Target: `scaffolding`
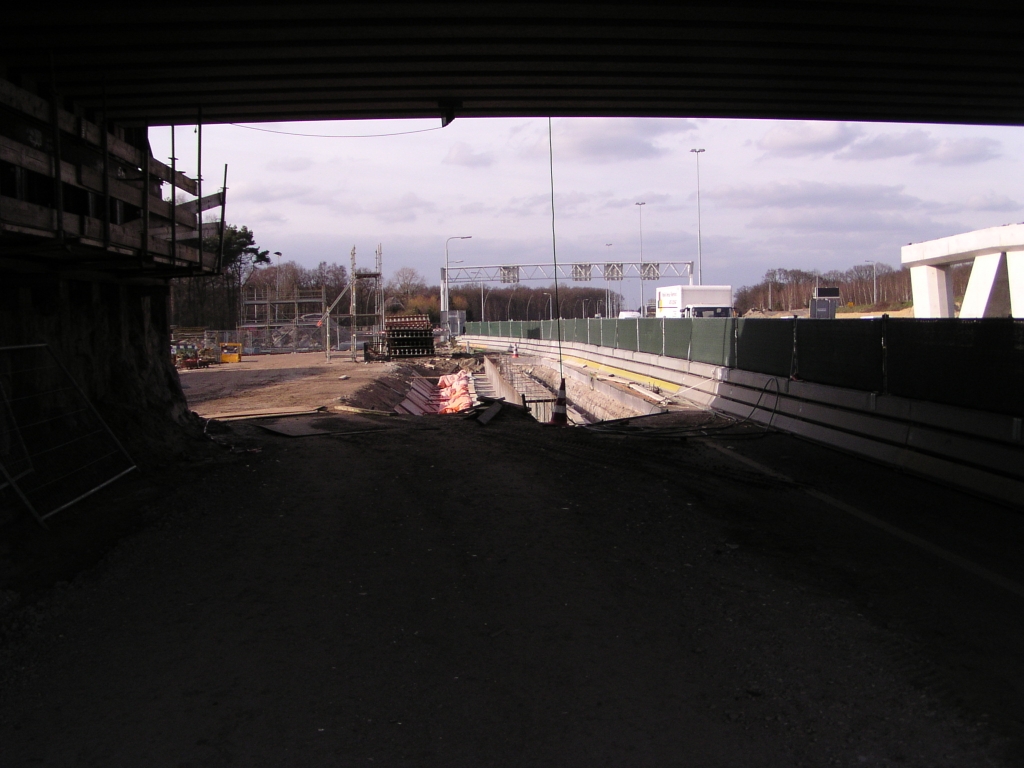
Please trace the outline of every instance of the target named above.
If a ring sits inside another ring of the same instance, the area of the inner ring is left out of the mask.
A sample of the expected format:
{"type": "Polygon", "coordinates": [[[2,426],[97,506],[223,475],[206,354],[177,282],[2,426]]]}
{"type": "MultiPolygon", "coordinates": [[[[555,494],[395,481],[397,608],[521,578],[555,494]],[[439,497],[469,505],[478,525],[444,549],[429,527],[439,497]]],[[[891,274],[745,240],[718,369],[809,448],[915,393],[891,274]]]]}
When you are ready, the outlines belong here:
{"type": "Polygon", "coordinates": [[[330,360],[331,351],[350,351],[352,359],[356,360],[356,351],[367,343],[377,346],[383,336],[384,320],[384,292],[382,266],[382,246],[378,245],[375,255],[375,268],[359,270],[356,266],[356,248],[352,247],[349,285],[330,304],[324,285],[317,289],[294,289],[283,296],[274,288],[248,288],[242,300],[242,320],[237,330],[244,354],[278,353],[323,351],[330,360]],[[341,310],[346,293],[349,297],[348,312],[341,310]],[[347,336],[347,344],[341,340],[347,336]]]}

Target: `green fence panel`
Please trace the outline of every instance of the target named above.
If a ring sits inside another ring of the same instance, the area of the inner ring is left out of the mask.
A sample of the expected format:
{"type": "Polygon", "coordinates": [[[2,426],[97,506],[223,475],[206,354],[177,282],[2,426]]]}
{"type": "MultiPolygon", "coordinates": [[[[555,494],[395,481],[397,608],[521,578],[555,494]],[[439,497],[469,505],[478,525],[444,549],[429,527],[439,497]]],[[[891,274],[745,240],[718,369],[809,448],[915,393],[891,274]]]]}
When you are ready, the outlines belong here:
{"type": "Polygon", "coordinates": [[[613,319],[603,319],[599,321],[601,324],[601,346],[614,349],[617,342],[617,320],[613,319]]]}
{"type": "Polygon", "coordinates": [[[638,321],[638,345],[639,351],[659,355],[663,353],[664,331],[664,319],[655,319],[645,318],[638,321]]]}
{"type": "Polygon", "coordinates": [[[789,377],[792,371],[793,339],[793,318],[766,319],[737,319],[736,367],[745,370],[777,376],[789,377]]]}
{"type": "Polygon", "coordinates": [[[895,395],[1022,417],[1024,411],[1024,321],[1006,318],[966,319],[913,319],[889,318],[886,322],[888,391],[895,395]]]}
{"type": "Polygon", "coordinates": [[[734,365],[734,356],[733,333],[735,325],[735,318],[693,318],[690,359],[694,361],[715,365],[730,366],[734,365]]]}
{"type": "Polygon", "coordinates": [[[626,350],[637,351],[638,347],[638,319],[620,319],[615,321],[617,325],[616,334],[616,348],[626,350]]]}
{"type": "Polygon", "coordinates": [[[664,354],[669,357],[681,359],[687,359],[689,353],[694,320],[681,318],[665,318],[665,325],[664,354]]]}
{"type": "Polygon", "coordinates": [[[572,341],[574,333],[574,320],[560,319],[557,323],[561,335],[560,338],[563,341],[572,341]]]}
{"type": "Polygon", "coordinates": [[[541,321],[542,329],[542,333],[541,338],[545,340],[555,340],[555,320],[541,321]]]}
{"type": "Polygon", "coordinates": [[[882,323],[881,319],[861,320],[845,320],[797,319],[796,376],[806,381],[868,391],[882,391],[882,323]]]}
{"type": "Polygon", "coordinates": [[[589,343],[589,324],[587,319],[580,319],[576,321],[574,340],[578,343],[585,344],[589,343]]]}
{"type": "Polygon", "coordinates": [[[542,325],[541,321],[528,321],[524,323],[523,338],[530,339],[542,339],[541,327],[542,325]]]}
{"type": "Polygon", "coordinates": [[[588,319],[589,338],[588,343],[597,346],[602,346],[602,321],[598,319],[588,319]]]}

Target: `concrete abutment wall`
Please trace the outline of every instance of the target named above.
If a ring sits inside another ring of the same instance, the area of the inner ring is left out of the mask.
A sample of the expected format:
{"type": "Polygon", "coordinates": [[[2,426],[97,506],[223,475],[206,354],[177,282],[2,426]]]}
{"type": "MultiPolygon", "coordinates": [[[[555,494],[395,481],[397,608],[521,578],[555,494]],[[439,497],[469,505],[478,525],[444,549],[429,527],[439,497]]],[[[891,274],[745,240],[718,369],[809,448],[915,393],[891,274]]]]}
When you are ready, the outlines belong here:
{"type": "MultiPolygon", "coordinates": [[[[19,273],[0,273],[0,347],[46,343],[132,453],[159,453],[167,439],[180,431],[192,419],[178,377],[171,361],[167,286],[161,282],[120,282],[99,278],[69,278],[19,273]]],[[[6,365],[0,352],[0,365],[6,365]]]]}

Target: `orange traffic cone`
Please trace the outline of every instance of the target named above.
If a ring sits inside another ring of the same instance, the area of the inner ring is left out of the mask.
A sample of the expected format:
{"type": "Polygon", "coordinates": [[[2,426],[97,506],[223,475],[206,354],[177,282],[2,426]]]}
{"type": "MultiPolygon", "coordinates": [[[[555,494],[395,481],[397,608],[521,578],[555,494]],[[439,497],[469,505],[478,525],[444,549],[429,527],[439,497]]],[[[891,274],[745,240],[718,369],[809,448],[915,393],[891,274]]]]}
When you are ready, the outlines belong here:
{"type": "Polygon", "coordinates": [[[514,344],[516,345],[513,345],[513,349],[511,357],[513,358],[517,358],[519,357],[518,350],[518,344],[514,344]]]}
{"type": "Polygon", "coordinates": [[[564,426],[568,426],[566,406],[566,390],[564,378],[562,378],[560,384],[557,396],[556,402],[553,408],[551,421],[549,423],[553,425],[564,426]]]}

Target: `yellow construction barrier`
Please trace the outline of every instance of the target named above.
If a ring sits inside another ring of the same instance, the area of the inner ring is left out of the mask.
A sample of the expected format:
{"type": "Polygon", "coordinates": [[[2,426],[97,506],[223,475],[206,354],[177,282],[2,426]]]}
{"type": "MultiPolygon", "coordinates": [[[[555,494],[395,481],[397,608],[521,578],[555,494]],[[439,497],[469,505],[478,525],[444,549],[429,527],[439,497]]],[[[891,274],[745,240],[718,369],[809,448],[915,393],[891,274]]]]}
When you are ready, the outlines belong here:
{"type": "Polygon", "coordinates": [[[220,344],[220,363],[239,363],[242,359],[242,343],[225,342],[220,344]]]}

